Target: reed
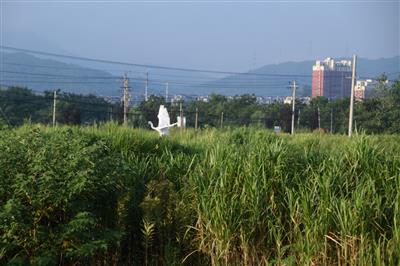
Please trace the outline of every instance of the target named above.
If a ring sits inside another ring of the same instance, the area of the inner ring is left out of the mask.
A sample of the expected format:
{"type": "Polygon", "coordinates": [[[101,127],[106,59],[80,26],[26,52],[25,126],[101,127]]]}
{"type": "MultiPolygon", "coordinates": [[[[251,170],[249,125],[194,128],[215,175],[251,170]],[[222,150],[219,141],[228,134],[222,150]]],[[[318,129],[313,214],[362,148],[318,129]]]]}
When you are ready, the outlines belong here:
{"type": "Polygon", "coordinates": [[[0,263],[49,261],[53,264],[80,264],[218,265],[398,265],[400,260],[400,135],[382,135],[378,136],[356,135],[352,139],[338,135],[302,134],[291,136],[253,128],[186,130],[183,134],[178,130],[173,130],[168,138],[159,138],[156,133],[141,129],[133,129],[110,123],[104,125],[88,127],[48,127],[37,125],[26,125],[14,130],[8,129],[0,130],[0,218],[5,222],[0,225],[2,244],[0,248],[0,263]],[[60,228],[70,228],[70,235],[59,233],[60,228]],[[74,198],[66,198],[64,194],[69,188],[74,198]],[[27,199],[26,193],[37,204],[32,206],[27,199]],[[34,217],[40,214],[49,216],[38,220],[34,217]],[[50,195],[54,201],[42,200],[50,195]],[[46,248],[52,251],[51,256],[46,253],[46,248]],[[57,211],[51,211],[56,202],[57,211]]]}

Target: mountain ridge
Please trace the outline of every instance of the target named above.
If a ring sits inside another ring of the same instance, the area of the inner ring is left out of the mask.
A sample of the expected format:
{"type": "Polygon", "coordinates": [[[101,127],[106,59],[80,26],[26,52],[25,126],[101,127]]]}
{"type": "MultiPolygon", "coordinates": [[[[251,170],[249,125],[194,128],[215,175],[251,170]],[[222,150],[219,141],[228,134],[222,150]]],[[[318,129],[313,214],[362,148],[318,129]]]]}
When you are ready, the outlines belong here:
{"type": "MultiPolygon", "coordinates": [[[[260,96],[285,96],[291,93],[287,88],[290,82],[295,78],[300,87],[300,95],[310,95],[312,67],[314,59],[294,62],[287,62],[266,65],[248,72],[228,75],[218,78],[199,74],[195,77],[191,74],[168,70],[164,72],[153,70],[149,74],[149,94],[155,94],[164,95],[166,83],[172,78],[177,80],[170,82],[169,86],[170,94],[197,95],[204,95],[215,93],[229,95],[252,94],[260,96]]],[[[82,94],[92,94],[106,96],[117,96],[121,94],[121,77],[104,70],[63,62],[59,60],[50,59],[19,52],[17,53],[3,53],[2,76],[2,85],[24,86],[39,91],[52,90],[56,87],[64,91],[82,94]]],[[[374,59],[359,58],[357,64],[357,77],[362,78],[375,78],[385,72],[390,80],[397,78],[400,70],[400,55],[395,57],[374,59]]],[[[136,99],[144,96],[144,74],[147,70],[135,69],[136,74],[131,74],[131,86],[136,99]]]]}

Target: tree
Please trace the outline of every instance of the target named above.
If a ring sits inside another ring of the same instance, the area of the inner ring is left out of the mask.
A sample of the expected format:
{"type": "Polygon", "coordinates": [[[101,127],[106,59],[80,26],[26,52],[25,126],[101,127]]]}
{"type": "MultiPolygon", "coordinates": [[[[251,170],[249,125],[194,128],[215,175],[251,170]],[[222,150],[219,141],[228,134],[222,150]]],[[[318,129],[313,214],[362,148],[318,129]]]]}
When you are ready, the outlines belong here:
{"type": "Polygon", "coordinates": [[[66,124],[74,125],[78,125],[81,124],[82,118],[82,114],[80,108],[75,104],[70,104],[68,103],[64,105],[60,112],[61,114],[62,122],[66,124]]]}
{"type": "MultiPolygon", "coordinates": [[[[148,96],[148,101],[142,101],[139,105],[137,109],[141,114],[141,115],[147,125],[147,121],[151,121],[155,124],[159,123],[158,122],[158,118],[157,117],[160,105],[165,105],[165,98],[160,96],[152,95],[148,96]]],[[[142,121],[141,124],[143,124],[142,121]]]]}

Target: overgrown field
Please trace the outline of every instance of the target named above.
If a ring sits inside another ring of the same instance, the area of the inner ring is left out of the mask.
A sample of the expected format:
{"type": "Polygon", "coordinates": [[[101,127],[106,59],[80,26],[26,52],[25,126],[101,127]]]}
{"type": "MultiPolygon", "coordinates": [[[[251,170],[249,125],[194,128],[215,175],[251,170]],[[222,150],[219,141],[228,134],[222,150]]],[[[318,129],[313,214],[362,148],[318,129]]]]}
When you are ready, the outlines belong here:
{"type": "Polygon", "coordinates": [[[159,138],[155,132],[131,129],[109,124],[100,128],[25,126],[15,129],[0,129],[0,264],[23,265],[278,265],[400,265],[400,136],[356,136],[350,140],[344,136],[301,134],[293,137],[250,128],[175,132],[167,138],[159,138]]]}

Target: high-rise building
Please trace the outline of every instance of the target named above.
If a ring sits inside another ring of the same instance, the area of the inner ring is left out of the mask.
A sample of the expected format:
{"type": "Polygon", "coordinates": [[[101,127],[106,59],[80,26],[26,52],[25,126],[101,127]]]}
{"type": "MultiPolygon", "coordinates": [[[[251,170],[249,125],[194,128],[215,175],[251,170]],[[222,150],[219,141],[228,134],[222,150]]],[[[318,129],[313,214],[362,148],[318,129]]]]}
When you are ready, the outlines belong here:
{"type": "Polygon", "coordinates": [[[312,97],[324,96],[329,99],[339,99],[345,97],[349,97],[351,92],[351,60],[343,60],[336,62],[331,58],[327,58],[323,61],[317,60],[313,67],[312,78],[312,97]]]}
{"type": "Polygon", "coordinates": [[[377,86],[378,82],[370,79],[366,79],[368,80],[357,80],[356,83],[354,90],[354,92],[355,100],[360,101],[361,101],[369,97],[371,93],[372,90],[377,86]]]}

